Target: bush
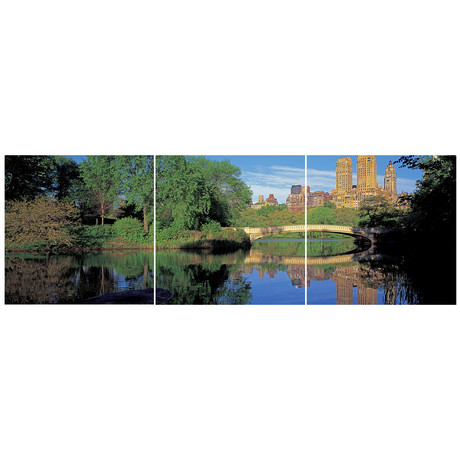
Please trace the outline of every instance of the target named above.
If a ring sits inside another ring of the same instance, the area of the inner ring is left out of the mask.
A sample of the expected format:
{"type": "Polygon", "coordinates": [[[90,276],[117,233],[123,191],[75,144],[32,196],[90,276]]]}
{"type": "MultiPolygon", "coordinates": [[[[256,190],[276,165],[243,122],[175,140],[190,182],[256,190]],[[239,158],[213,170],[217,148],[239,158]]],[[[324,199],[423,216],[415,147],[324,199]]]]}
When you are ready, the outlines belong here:
{"type": "Polygon", "coordinates": [[[209,221],[201,226],[201,231],[208,237],[220,235],[222,234],[222,228],[218,221],[212,220],[209,221]]]}
{"type": "Polygon", "coordinates": [[[116,221],[113,225],[114,234],[121,237],[127,241],[133,243],[137,243],[142,244],[146,242],[144,231],[143,223],[137,219],[131,217],[127,217],[116,221]]]}
{"type": "Polygon", "coordinates": [[[80,225],[82,226],[75,227],[72,231],[72,233],[75,238],[77,247],[91,248],[96,249],[102,247],[103,243],[109,239],[113,236],[113,226],[111,225],[98,226],[92,225],[80,225]]]}
{"type": "Polygon", "coordinates": [[[38,197],[30,201],[25,200],[9,202],[6,207],[5,214],[5,239],[7,247],[21,247],[25,245],[33,246],[38,244],[39,248],[46,251],[63,247],[72,247],[75,243],[70,229],[77,223],[78,209],[72,204],[56,201],[45,197],[38,197]]]}

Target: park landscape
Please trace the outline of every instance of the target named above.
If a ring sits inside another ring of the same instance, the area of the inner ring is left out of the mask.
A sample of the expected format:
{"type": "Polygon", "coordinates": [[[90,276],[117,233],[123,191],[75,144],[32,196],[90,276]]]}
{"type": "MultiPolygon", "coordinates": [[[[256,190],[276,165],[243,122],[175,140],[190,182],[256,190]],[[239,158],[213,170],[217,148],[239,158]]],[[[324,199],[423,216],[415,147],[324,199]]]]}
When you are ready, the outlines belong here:
{"type": "Polygon", "coordinates": [[[156,157],[156,286],[159,303],[194,305],[199,304],[301,304],[305,304],[305,195],[301,192],[305,177],[305,156],[186,156],[175,155],[156,157]],[[296,206],[303,201],[303,206],[296,206]]]}
{"type": "Polygon", "coordinates": [[[307,183],[311,184],[307,217],[307,301],[308,305],[333,304],[390,304],[456,304],[456,156],[448,155],[428,156],[385,156],[331,157],[311,155],[307,159],[307,183]],[[357,165],[357,185],[354,178],[354,165],[357,165]]]}
{"type": "Polygon", "coordinates": [[[154,233],[153,217],[154,201],[153,191],[154,171],[154,159],[152,155],[95,155],[91,156],[9,155],[5,157],[5,303],[21,304],[122,303],[153,303],[153,255],[154,233]]]}
{"type": "Polygon", "coordinates": [[[305,304],[305,156],[262,157],[258,156],[232,157],[167,155],[7,155],[5,159],[5,303],[10,304],[125,304],[243,304],[305,304]],[[153,293],[154,279],[153,268],[155,250],[157,296],[153,293]]]}

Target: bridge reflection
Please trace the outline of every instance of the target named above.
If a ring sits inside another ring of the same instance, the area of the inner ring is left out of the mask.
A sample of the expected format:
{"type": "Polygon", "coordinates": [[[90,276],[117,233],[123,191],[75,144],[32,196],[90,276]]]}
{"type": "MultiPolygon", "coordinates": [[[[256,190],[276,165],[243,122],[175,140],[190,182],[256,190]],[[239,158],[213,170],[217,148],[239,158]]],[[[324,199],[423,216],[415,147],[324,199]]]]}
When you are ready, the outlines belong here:
{"type": "Polygon", "coordinates": [[[230,253],[218,255],[203,251],[198,252],[186,251],[171,251],[175,256],[175,263],[179,265],[198,266],[211,266],[216,263],[222,266],[234,266],[231,275],[234,280],[242,280],[243,274],[252,274],[255,268],[262,279],[266,272],[270,279],[274,279],[276,274],[280,271],[280,266],[286,272],[293,286],[297,288],[304,288],[306,284],[306,271],[305,267],[306,263],[305,257],[285,256],[280,256],[266,253],[261,250],[251,249],[248,251],[237,251],[230,253]]]}

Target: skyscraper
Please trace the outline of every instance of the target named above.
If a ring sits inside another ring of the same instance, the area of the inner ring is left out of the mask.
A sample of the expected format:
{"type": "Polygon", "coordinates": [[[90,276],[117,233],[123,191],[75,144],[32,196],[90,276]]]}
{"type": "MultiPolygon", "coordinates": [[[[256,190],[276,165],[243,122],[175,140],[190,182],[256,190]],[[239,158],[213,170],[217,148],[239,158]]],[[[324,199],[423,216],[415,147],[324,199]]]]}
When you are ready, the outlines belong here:
{"type": "Polygon", "coordinates": [[[358,155],[357,166],[357,185],[358,193],[366,191],[367,192],[377,189],[377,170],[376,159],[375,155],[358,155]]]}
{"type": "Polygon", "coordinates": [[[386,168],[384,178],[384,188],[390,195],[397,194],[396,175],[396,170],[391,160],[386,168]]]}
{"type": "Polygon", "coordinates": [[[334,201],[335,201],[337,208],[351,208],[358,209],[361,203],[367,198],[374,196],[383,196],[392,202],[396,202],[398,198],[396,190],[396,172],[391,160],[386,170],[384,189],[377,182],[377,161],[375,155],[358,155],[357,168],[357,185],[352,185],[352,161],[350,157],[338,158],[336,165],[336,189],[332,191],[334,201]]]}
{"type": "Polygon", "coordinates": [[[347,193],[348,191],[352,189],[352,161],[351,157],[344,157],[338,159],[336,165],[336,190],[337,194],[347,193]]]}

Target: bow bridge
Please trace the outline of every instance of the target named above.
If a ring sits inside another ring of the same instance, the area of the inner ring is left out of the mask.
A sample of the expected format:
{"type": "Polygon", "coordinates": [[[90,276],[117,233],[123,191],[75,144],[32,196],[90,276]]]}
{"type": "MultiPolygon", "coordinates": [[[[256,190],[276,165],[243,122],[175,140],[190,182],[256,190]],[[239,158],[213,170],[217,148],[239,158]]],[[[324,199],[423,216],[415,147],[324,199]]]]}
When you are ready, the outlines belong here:
{"type": "Polygon", "coordinates": [[[304,224],[300,225],[282,226],[260,227],[237,227],[249,235],[251,242],[264,237],[277,234],[286,233],[305,232],[305,225],[304,224]]]}
{"type": "Polygon", "coordinates": [[[390,229],[381,228],[377,227],[367,228],[360,227],[342,226],[323,224],[312,224],[307,226],[307,232],[316,232],[333,233],[349,235],[359,238],[359,237],[368,239],[374,246],[377,236],[393,231],[390,229]]]}

